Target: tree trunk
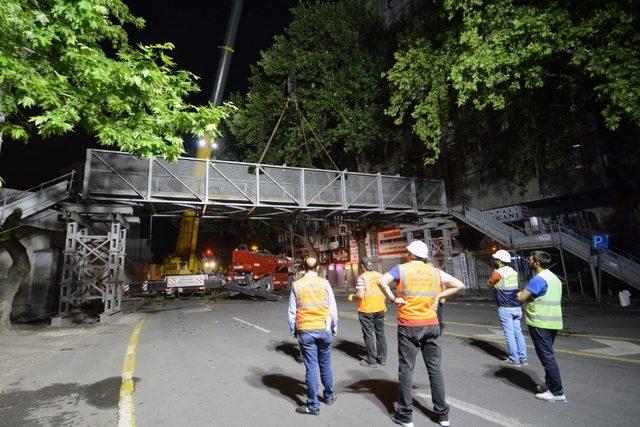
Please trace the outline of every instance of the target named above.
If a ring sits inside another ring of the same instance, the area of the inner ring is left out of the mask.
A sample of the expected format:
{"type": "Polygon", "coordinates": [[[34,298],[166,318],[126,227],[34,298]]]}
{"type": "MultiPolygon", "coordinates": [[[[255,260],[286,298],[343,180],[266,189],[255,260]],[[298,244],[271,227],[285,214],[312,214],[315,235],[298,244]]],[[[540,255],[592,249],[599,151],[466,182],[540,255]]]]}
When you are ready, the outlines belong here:
{"type": "Polygon", "coordinates": [[[12,258],[13,263],[5,277],[0,278],[0,333],[7,332],[10,328],[10,317],[14,297],[19,289],[22,282],[28,277],[30,270],[30,263],[25,246],[18,239],[12,239],[2,244],[12,258]]]}
{"type": "Polygon", "coordinates": [[[311,256],[317,259],[317,253],[309,236],[305,217],[301,216],[297,216],[297,221],[299,226],[302,230],[302,236],[303,243],[305,247],[311,256]]]}

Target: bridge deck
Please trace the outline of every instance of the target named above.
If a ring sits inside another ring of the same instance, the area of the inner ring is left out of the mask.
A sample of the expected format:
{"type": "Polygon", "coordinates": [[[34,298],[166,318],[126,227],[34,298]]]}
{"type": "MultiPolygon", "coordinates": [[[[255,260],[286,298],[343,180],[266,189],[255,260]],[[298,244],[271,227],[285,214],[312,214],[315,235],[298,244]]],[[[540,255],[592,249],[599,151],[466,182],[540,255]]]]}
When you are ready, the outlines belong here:
{"type": "Polygon", "coordinates": [[[439,180],[424,180],[404,177],[339,171],[190,158],[180,158],[175,164],[159,159],[141,159],[127,153],[103,150],[87,150],[83,188],[83,198],[95,200],[110,200],[158,206],[178,206],[201,209],[204,214],[227,214],[249,209],[265,214],[275,214],[296,211],[327,211],[344,213],[421,214],[446,212],[446,201],[443,182],[439,180]]]}

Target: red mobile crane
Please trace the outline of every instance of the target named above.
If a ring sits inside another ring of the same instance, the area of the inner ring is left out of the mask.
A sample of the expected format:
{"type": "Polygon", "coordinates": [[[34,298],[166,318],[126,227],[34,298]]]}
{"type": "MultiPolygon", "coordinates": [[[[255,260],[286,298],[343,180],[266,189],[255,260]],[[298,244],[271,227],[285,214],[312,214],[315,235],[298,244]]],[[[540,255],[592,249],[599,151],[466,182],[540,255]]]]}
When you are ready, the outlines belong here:
{"type": "Polygon", "coordinates": [[[235,287],[243,288],[237,292],[246,293],[247,288],[268,293],[274,290],[284,289],[291,281],[291,277],[290,270],[293,264],[292,258],[257,252],[252,252],[242,249],[235,249],[232,254],[232,262],[228,270],[228,280],[227,287],[233,291],[235,287]]]}

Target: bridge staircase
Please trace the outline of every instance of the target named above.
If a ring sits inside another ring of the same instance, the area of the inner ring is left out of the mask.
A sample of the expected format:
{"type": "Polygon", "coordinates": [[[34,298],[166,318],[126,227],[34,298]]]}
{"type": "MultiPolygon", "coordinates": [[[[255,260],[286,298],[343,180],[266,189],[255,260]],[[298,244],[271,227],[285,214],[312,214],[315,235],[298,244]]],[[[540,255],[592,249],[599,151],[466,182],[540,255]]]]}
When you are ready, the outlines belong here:
{"type": "Polygon", "coordinates": [[[493,216],[471,207],[465,206],[458,206],[450,209],[450,214],[454,217],[499,242],[508,249],[517,250],[523,250],[550,247],[555,247],[566,251],[591,265],[593,273],[595,265],[599,265],[603,271],[640,291],[640,259],[611,250],[600,250],[599,255],[591,250],[591,240],[569,228],[558,224],[552,224],[544,233],[531,235],[514,226],[500,222],[493,216]]]}

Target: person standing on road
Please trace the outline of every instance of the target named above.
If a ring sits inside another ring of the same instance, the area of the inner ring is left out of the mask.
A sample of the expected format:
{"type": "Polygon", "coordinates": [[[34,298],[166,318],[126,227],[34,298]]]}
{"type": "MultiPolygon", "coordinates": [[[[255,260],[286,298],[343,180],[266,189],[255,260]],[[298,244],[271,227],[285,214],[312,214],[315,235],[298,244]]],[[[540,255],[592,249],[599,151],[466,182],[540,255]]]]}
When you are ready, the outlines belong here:
{"type": "Polygon", "coordinates": [[[303,263],[305,272],[303,277],[293,283],[290,297],[288,314],[290,333],[299,340],[300,348],[306,371],[305,378],[307,389],[307,404],[296,408],[297,413],[312,415],[319,415],[318,384],[318,367],[324,390],[323,394],[325,404],[330,405],[336,401],[337,396],[334,390],[331,363],[332,337],[337,334],[338,319],[335,298],[331,287],[328,281],[319,277],[317,273],[318,261],[313,257],[307,257],[303,263]]]}
{"type": "Polygon", "coordinates": [[[385,297],[378,284],[382,276],[382,274],[374,270],[373,262],[367,257],[362,257],[361,264],[365,271],[358,278],[356,286],[356,292],[358,316],[362,331],[367,353],[367,359],[359,361],[361,366],[375,368],[379,365],[386,366],[387,349],[384,329],[385,313],[387,309],[385,303],[385,297]]]}
{"type": "Polygon", "coordinates": [[[518,273],[509,265],[511,262],[511,256],[508,251],[501,249],[492,254],[495,268],[488,281],[488,286],[494,290],[495,297],[498,308],[499,319],[502,327],[509,354],[508,359],[501,361],[499,365],[507,367],[519,367],[528,365],[527,353],[527,349],[524,337],[521,328],[522,312],[521,303],[518,299],[517,295],[519,291],[518,273]]]}
{"type": "Polygon", "coordinates": [[[441,351],[436,340],[441,335],[437,315],[438,300],[457,294],[465,285],[459,280],[427,263],[428,246],[423,241],[413,241],[408,245],[409,262],[394,267],[381,278],[380,285],[385,295],[398,306],[398,327],[399,387],[397,412],[392,415],[392,421],[404,427],[413,427],[412,416],[413,412],[412,379],[417,353],[421,352],[428,372],[434,409],[439,418],[439,425],[449,426],[449,408],[445,401],[444,379],[441,370],[441,351]],[[389,285],[393,281],[397,282],[397,298],[393,294],[389,285]]]}
{"type": "Polygon", "coordinates": [[[538,356],[545,370],[545,384],[538,386],[538,392],[536,398],[551,402],[566,403],[566,397],[564,393],[559,370],[555,357],[553,346],[556,335],[563,327],[561,303],[562,295],[562,284],[559,278],[549,270],[552,262],[551,256],[547,252],[541,251],[535,251],[530,254],[529,265],[537,274],[529,282],[525,288],[517,294],[517,298],[525,304],[525,320],[528,325],[531,338],[538,356]]]}

